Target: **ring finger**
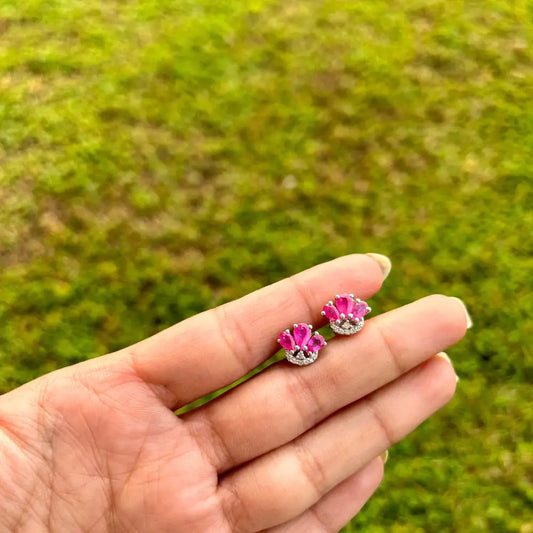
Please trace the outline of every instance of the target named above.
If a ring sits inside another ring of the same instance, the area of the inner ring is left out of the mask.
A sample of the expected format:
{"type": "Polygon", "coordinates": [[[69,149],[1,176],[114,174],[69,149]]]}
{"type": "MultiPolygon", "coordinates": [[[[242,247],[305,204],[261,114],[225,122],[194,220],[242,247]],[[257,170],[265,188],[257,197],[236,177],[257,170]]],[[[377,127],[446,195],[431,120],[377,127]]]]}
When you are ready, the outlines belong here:
{"type": "Polygon", "coordinates": [[[257,531],[283,523],[299,515],[322,498],[328,491],[365,465],[381,452],[402,438],[433,413],[449,401],[455,391],[456,377],[453,368],[444,358],[436,356],[381,389],[338,412],[314,428],[293,441],[255,460],[223,477],[219,485],[219,497],[234,531],[257,531]]]}

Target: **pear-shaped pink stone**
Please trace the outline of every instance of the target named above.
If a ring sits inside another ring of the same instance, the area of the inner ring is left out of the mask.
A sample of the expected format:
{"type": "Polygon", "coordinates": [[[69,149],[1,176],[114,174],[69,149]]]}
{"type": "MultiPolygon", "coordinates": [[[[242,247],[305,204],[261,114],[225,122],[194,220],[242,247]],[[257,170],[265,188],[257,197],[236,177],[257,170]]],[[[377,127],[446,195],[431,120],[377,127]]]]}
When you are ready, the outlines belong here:
{"type": "Polygon", "coordinates": [[[354,307],[353,311],[354,317],[361,318],[368,314],[368,306],[367,302],[364,301],[360,301],[362,302],[356,304],[354,307]]]}
{"type": "Polygon", "coordinates": [[[293,330],[293,334],[295,342],[300,348],[304,348],[309,340],[311,336],[311,330],[307,324],[301,323],[295,326],[293,330]]]}
{"type": "Polygon", "coordinates": [[[325,345],[325,338],[320,335],[313,335],[311,339],[310,339],[308,343],[307,348],[308,351],[317,352],[325,345]]]}
{"type": "Polygon", "coordinates": [[[278,339],[281,346],[285,349],[290,351],[294,350],[295,346],[295,342],[294,338],[289,334],[291,333],[283,332],[279,335],[278,339]]]}
{"type": "Polygon", "coordinates": [[[336,320],[340,318],[340,314],[336,307],[328,304],[329,305],[324,306],[323,310],[325,315],[328,320],[332,321],[336,320]]]}
{"type": "Polygon", "coordinates": [[[341,294],[336,299],[335,303],[339,313],[342,313],[347,316],[350,312],[351,313],[354,306],[354,301],[352,297],[348,294],[341,294]]]}

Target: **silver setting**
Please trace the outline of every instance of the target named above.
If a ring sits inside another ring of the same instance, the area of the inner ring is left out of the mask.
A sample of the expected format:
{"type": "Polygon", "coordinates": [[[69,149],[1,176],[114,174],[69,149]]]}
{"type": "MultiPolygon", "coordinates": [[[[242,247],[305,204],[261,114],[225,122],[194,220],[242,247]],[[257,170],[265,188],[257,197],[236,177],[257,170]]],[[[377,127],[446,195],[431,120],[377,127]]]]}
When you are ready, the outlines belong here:
{"type": "Polygon", "coordinates": [[[340,335],[350,335],[359,332],[363,328],[364,324],[364,318],[355,318],[354,321],[346,320],[342,320],[330,321],[330,326],[332,330],[336,333],[340,335]]]}
{"type": "Polygon", "coordinates": [[[304,351],[297,349],[289,351],[285,350],[286,359],[290,362],[299,366],[309,365],[316,361],[318,356],[318,352],[308,351],[304,351]]]}

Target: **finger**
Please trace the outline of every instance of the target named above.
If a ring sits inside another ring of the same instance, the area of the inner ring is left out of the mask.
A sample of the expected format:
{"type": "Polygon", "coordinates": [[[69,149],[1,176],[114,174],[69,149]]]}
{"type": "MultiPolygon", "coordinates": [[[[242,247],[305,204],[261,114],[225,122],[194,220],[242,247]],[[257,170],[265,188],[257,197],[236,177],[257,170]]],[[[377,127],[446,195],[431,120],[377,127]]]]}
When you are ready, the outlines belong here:
{"type": "Polygon", "coordinates": [[[281,525],[268,529],[268,533],[337,532],[358,513],[379,486],[383,476],[383,463],[380,458],[376,458],[331,490],[314,505],[299,516],[281,525]]]}
{"type": "Polygon", "coordinates": [[[292,440],[334,412],[386,384],[433,355],[458,341],[466,332],[466,319],[463,306],[457,299],[439,295],[432,295],[369,320],[362,331],[353,337],[332,339],[317,362],[301,369],[282,362],[272,367],[213,402],[183,417],[192,433],[202,445],[219,473],[223,472],[292,440]]]}
{"type": "Polygon", "coordinates": [[[233,523],[235,531],[255,531],[278,525],[295,517],[314,504],[332,488],[403,437],[450,399],[455,391],[456,377],[453,368],[444,358],[436,356],[388,385],[337,413],[295,440],[275,450],[224,476],[219,483],[219,495],[229,520],[233,523]]]}
{"type": "Polygon", "coordinates": [[[383,278],[383,273],[377,261],[365,255],[349,255],[317,266],[257,291],[240,299],[197,315],[170,328],[123,351],[140,377],[149,383],[158,386],[162,385],[172,393],[171,398],[162,397],[162,401],[173,404],[168,407],[176,408],[236,381],[272,355],[279,347],[275,341],[279,332],[296,322],[311,322],[319,319],[322,306],[334,293],[345,291],[353,292],[363,298],[368,298],[380,288],[383,278]]]}

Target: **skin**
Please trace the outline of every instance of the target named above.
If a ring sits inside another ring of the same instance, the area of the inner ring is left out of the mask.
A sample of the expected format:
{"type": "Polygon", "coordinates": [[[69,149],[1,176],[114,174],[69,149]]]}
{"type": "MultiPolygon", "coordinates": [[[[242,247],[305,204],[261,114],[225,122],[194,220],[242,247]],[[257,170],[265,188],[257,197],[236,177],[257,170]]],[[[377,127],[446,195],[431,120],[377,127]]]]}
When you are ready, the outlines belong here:
{"type": "Polygon", "coordinates": [[[358,512],[379,484],[384,471],[380,455],[453,397],[457,378],[448,360],[434,355],[459,341],[468,328],[464,309],[459,300],[436,294],[367,320],[362,331],[351,337],[332,339],[314,364],[300,368],[281,361],[211,403],[177,418],[174,410],[245,375],[279,348],[275,341],[278,333],[295,322],[322,324],[320,309],[335,293],[352,292],[365,300],[379,290],[384,277],[378,263],[367,255],[351,255],[320,265],[223,306],[195,316],[124,350],[50,373],[0,397],[0,531],[38,531],[276,532],[336,532],[358,512]]]}

